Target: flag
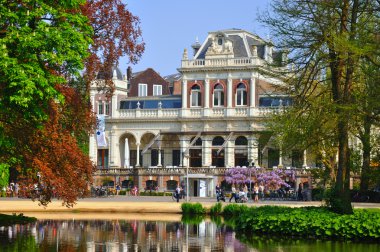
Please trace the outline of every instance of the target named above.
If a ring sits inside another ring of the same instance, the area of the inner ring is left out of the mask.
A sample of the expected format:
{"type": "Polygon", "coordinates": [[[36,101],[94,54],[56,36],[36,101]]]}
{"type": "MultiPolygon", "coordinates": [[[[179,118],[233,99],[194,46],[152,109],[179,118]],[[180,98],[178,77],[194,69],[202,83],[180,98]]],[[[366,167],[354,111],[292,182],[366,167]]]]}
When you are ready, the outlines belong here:
{"type": "Polygon", "coordinates": [[[105,126],[104,115],[97,115],[97,126],[96,135],[97,143],[98,147],[107,147],[107,143],[105,135],[105,126]]]}

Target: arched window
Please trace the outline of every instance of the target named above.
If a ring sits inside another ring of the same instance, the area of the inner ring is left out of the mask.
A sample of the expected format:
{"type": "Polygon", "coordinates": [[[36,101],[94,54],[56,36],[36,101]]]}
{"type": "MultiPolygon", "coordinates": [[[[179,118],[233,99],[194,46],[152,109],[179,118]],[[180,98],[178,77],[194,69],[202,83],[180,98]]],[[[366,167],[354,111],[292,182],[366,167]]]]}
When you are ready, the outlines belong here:
{"type": "Polygon", "coordinates": [[[193,107],[197,107],[201,106],[201,90],[199,85],[193,85],[191,89],[191,106],[193,107]]]}
{"type": "Polygon", "coordinates": [[[214,88],[214,94],[213,92],[214,98],[214,106],[224,106],[224,90],[222,85],[220,84],[216,84],[214,88]]]}
{"type": "Polygon", "coordinates": [[[247,92],[246,87],[243,83],[239,83],[241,84],[238,84],[236,92],[236,105],[238,106],[242,106],[247,105],[247,92]]]}
{"type": "MultiPolygon", "coordinates": [[[[189,162],[190,167],[201,167],[202,165],[202,139],[200,138],[198,138],[194,144],[190,147],[189,152],[189,162]]],[[[190,143],[193,141],[194,137],[192,139],[191,137],[190,143]]]]}
{"type": "Polygon", "coordinates": [[[240,166],[240,167],[249,165],[248,160],[248,142],[247,138],[243,136],[240,136],[236,138],[235,143],[235,148],[234,152],[235,160],[235,166],[240,166]]]}
{"type": "Polygon", "coordinates": [[[225,153],[223,148],[218,154],[218,148],[215,146],[219,146],[223,145],[224,141],[224,140],[222,137],[218,136],[212,140],[212,146],[214,146],[217,148],[213,148],[212,151],[212,165],[218,167],[224,167],[225,165],[224,159],[224,155],[225,153]]]}
{"type": "Polygon", "coordinates": [[[245,146],[248,145],[248,141],[246,137],[242,136],[240,136],[236,138],[235,142],[235,146],[243,146],[241,145],[245,146]]]}

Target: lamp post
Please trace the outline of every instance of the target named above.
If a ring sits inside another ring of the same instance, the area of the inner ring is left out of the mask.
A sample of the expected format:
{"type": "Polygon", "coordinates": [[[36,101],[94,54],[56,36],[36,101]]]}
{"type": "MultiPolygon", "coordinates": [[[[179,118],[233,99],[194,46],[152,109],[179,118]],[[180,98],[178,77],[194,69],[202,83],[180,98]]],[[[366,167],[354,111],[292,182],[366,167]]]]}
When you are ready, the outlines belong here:
{"type": "MultiPolygon", "coordinates": [[[[189,199],[189,177],[188,179],[189,173],[188,175],[189,164],[186,164],[186,201],[187,203],[189,199]]],[[[185,164],[184,165],[185,158],[190,158],[188,157],[190,156],[186,155],[186,151],[185,150],[182,154],[182,166],[184,166],[185,164]]]]}

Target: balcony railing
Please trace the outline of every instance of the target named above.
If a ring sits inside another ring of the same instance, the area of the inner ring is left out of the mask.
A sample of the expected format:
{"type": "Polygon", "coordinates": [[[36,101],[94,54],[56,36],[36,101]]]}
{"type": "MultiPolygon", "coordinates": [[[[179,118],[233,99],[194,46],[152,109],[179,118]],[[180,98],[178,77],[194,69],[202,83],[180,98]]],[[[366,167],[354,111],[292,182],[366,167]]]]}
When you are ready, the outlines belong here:
{"type": "Polygon", "coordinates": [[[159,119],[166,118],[164,119],[173,118],[192,118],[213,117],[218,118],[222,117],[226,118],[231,117],[264,117],[279,111],[279,107],[236,107],[234,108],[197,108],[175,109],[118,109],[116,115],[112,118],[131,118],[129,119],[138,118],[147,118],[152,119],[156,118],[159,119]]]}
{"type": "Polygon", "coordinates": [[[230,67],[247,66],[263,66],[265,61],[257,57],[245,57],[243,58],[226,58],[206,59],[186,60],[182,60],[181,68],[194,68],[215,67],[225,67],[232,66],[230,67]]]}

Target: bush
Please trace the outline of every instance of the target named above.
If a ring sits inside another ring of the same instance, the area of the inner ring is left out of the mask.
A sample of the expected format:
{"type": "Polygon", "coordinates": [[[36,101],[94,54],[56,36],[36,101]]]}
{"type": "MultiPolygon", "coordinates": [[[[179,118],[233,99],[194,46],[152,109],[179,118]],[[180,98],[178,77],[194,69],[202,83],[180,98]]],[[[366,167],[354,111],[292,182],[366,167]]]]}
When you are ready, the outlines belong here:
{"type": "Polygon", "coordinates": [[[222,212],[222,203],[218,202],[220,203],[218,203],[214,205],[210,208],[210,215],[215,216],[220,215],[222,212]]]}
{"type": "Polygon", "coordinates": [[[233,221],[236,229],[244,233],[278,234],[281,235],[318,238],[346,239],[361,240],[373,240],[380,241],[380,212],[376,211],[360,210],[355,210],[353,215],[341,215],[334,213],[323,207],[314,207],[294,208],[284,207],[267,206],[263,207],[242,209],[236,208],[237,213],[233,213],[233,221]]]}
{"type": "Polygon", "coordinates": [[[184,215],[203,215],[206,213],[206,209],[204,208],[202,204],[198,203],[182,203],[181,208],[183,216],[184,215]]]}
{"type": "Polygon", "coordinates": [[[247,210],[249,208],[245,205],[237,204],[229,204],[223,208],[222,215],[225,217],[231,217],[238,216],[243,212],[247,210]]]}
{"type": "Polygon", "coordinates": [[[127,193],[127,191],[125,190],[121,190],[119,193],[119,195],[126,195],[127,193]]]}

